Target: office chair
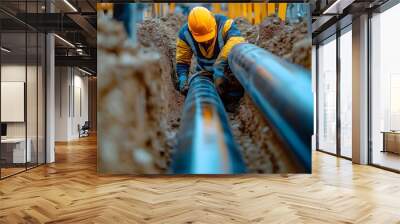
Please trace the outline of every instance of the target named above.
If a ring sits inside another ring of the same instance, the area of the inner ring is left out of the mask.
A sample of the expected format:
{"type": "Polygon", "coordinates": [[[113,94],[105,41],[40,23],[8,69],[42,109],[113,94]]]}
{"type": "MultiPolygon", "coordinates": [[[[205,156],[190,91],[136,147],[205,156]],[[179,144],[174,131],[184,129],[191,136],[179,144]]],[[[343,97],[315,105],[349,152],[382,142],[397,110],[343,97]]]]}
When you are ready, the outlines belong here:
{"type": "Polygon", "coordinates": [[[84,137],[85,137],[89,136],[89,132],[90,126],[89,121],[85,121],[84,125],[81,128],[79,124],[78,123],[79,138],[84,137]]]}

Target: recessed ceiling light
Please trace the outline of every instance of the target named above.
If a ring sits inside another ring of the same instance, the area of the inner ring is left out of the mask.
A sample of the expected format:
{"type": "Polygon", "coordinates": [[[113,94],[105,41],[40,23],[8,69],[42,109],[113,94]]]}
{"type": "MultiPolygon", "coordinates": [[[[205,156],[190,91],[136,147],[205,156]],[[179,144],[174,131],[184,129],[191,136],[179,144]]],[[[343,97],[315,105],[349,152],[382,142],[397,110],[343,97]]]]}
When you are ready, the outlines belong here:
{"type": "Polygon", "coordinates": [[[78,71],[79,70],[84,73],[90,76],[93,75],[91,73],[78,67],[78,71]]]}
{"type": "Polygon", "coordinates": [[[0,48],[2,52],[3,51],[7,53],[10,53],[12,51],[6,48],[2,47],[0,48]]]}
{"type": "Polygon", "coordinates": [[[75,45],[74,45],[65,39],[60,36],[56,34],[53,35],[62,41],[66,44],[73,48],[75,48],[75,45]]]}
{"type": "Polygon", "coordinates": [[[354,0],[337,0],[325,10],[324,11],[322,14],[342,14],[343,9],[345,8],[354,2],[354,0]]]}
{"type": "Polygon", "coordinates": [[[67,4],[74,12],[78,12],[78,10],[69,2],[67,1],[69,0],[63,0],[65,4],[67,4]]]}

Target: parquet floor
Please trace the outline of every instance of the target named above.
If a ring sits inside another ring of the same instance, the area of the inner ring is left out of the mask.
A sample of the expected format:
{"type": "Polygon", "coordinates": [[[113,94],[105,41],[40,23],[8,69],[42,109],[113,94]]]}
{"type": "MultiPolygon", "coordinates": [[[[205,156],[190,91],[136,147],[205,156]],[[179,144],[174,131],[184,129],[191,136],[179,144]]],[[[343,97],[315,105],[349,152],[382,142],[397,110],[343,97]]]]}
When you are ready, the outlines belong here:
{"type": "Polygon", "coordinates": [[[300,223],[400,223],[400,175],[368,166],[352,165],[350,161],[336,158],[316,151],[313,155],[313,175],[278,175],[227,177],[147,177],[121,176],[99,176],[96,172],[96,140],[94,136],[80,141],[57,145],[57,163],[40,167],[7,179],[0,181],[0,223],[169,223],[300,223]]]}
{"type": "Polygon", "coordinates": [[[2,177],[6,177],[20,172],[25,171],[25,167],[21,168],[23,167],[19,168],[3,168],[5,167],[1,168],[1,173],[2,177]]]}

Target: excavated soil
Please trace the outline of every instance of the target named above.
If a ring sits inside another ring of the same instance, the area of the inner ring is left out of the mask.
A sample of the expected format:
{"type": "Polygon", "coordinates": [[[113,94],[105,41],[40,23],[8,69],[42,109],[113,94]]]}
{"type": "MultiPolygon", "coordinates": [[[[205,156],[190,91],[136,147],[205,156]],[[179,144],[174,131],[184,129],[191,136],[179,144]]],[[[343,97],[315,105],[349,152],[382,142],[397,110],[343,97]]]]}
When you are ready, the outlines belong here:
{"type": "Polygon", "coordinates": [[[248,42],[255,44],[289,61],[302,66],[310,70],[311,68],[311,38],[308,34],[307,25],[306,21],[295,24],[287,24],[278,17],[266,17],[258,26],[254,26],[247,22],[247,20],[243,18],[237,18],[235,21],[239,29],[248,42]]]}
{"type": "Polygon", "coordinates": [[[259,28],[258,26],[254,26],[247,21],[247,19],[240,17],[239,17],[235,19],[235,23],[243,36],[246,38],[247,42],[254,44],[256,44],[258,36],[259,28]]]}
{"type": "Polygon", "coordinates": [[[278,18],[273,17],[265,19],[260,25],[260,30],[257,45],[277,55],[282,57],[291,62],[301,65],[307,69],[311,69],[311,38],[308,38],[307,22],[302,22],[297,24],[291,25],[286,24],[278,18]],[[300,55],[297,53],[301,53],[300,55]]]}
{"type": "Polygon", "coordinates": [[[249,173],[288,173],[299,172],[296,169],[295,163],[285,150],[280,140],[259,111],[254,105],[249,96],[245,95],[241,101],[237,112],[233,114],[229,114],[231,127],[236,140],[241,147],[243,156],[247,166],[249,173]]]}
{"type": "Polygon", "coordinates": [[[137,47],[128,41],[122,25],[108,17],[100,14],[98,18],[98,56],[99,60],[98,69],[98,96],[99,130],[99,171],[103,173],[159,174],[165,172],[168,167],[169,153],[166,136],[167,126],[167,120],[162,115],[168,112],[165,91],[166,86],[161,73],[163,69],[159,53],[142,47],[137,47]]]}
{"type": "Polygon", "coordinates": [[[184,98],[176,89],[177,78],[175,70],[176,40],[180,27],[185,23],[185,17],[177,15],[174,15],[167,17],[148,19],[137,25],[138,41],[141,46],[148,48],[160,53],[161,71],[160,77],[164,87],[165,102],[159,102],[165,104],[165,113],[161,115],[166,119],[167,125],[165,132],[168,146],[165,153],[166,159],[166,163],[169,165],[171,161],[172,150],[176,144],[176,135],[178,131],[180,123],[180,119],[184,102],[184,98]]]}

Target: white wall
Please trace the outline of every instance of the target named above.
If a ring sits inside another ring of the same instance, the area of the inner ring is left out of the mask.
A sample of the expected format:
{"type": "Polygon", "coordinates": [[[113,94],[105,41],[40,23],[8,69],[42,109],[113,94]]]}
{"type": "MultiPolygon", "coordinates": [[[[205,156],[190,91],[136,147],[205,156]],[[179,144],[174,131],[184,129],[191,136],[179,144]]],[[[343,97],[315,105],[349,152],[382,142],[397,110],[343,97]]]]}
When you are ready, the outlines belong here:
{"type": "MultiPolygon", "coordinates": [[[[25,78],[27,70],[27,73],[30,85],[36,85],[36,80],[33,81],[30,75],[36,76],[36,66],[27,66],[27,68],[23,65],[8,65],[1,65],[1,82],[11,81],[26,82],[25,78]]],[[[7,137],[25,137],[25,122],[14,122],[8,123],[7,121],[7,137]]],[[[34,109],[35,111],[36,105],[36,88],[27,88],[27,98],[28,96],[27,103],[29,104],[35,101],[35,103],[31,105],[26,105],[31,107],[30,110],[34,109]]],[[[36,113],[28,113],[28,122],[36,121],[36,113]]],[[[1,108],[1,110],[5,110],[8,108],[1,108]]],[[[32,125],[28,125],[28,128],[34,126],[32,125]]],[[[29,129],[28,134],[29,136],[29,129]]],[[[36,125],[35,128],[36,130],[36,125]]]]}
{"type": "Polygon", "coordinates": [[[56,122],[55,141],[67,141],[79,138],[78,128],[78,124],[83,125],[88,119],[88,78],[81,72],[78,69],[70,67],[56,67],[56,80],[55,87],[56,85],[55,98],[55,118],[56,122]],[[81,105],[81,113],[79,107],[81,105]]]}
{"type": "MultiPolygon", "coordinates": [[[[44,127],[45,123],[44,116],[44,98],[45,100],[44,91],[44,75],[42,71],[42,67],[38,67],[30,65],[27,66],[19,64],[5,64],[1,66],[1,82],[13,81],[24,82],[26,85],[26,105],[22,109],[22,113],[26,112],[27,118],[25,122],[7,122],[7,137],[12,138],[25,138],[25,134],[29,140],[30,146],[32,153],[32,161],[35,162],[38,157],[39,159],[38,163],[44,163],[44,159],[45,141],[44,137],[45,133],[44,127]]],[[[10,110],[10,108],[1,107],[1,110],[10,110]]],[[[1,97],[7,97],[5,94],[1,97]]]]}
{"type": "MultiPolygon", "coordinates": [[[[1,81],[18,81],[25,82],[26,69],[25,65],[2,65],[1,68],[1,81]]],[[[25,123],[23,122],[18,122],[14,123],[7,123],[7,137],[25,137],[25,123]]],[[[5,110],[7,108],[1,108],[1,110],[5,110]]],[[[32,69],[28,67],[28,70],[32,69]]]]}
{"type": "MultiPolygon", "coordinates": [[[[1,75],[2,81],[21,81],[25,82],[25,65],[2,65],[1,68],[1,75]]],[[[30,69],[29,65],[28,68],[29,69],[30,69]]]]}
{"type": "Polygon", "coordinates": [[[75,75],[77,70],[75,70],[74,81],[74,100],[75,100],[73,109],[75,113],[73,113],[72,126],[71,135],[75,137],[78,137],[79,133],[77,128],[78,124],[83,125],[85,121],[88,121],[88,78],[86,75],[85,77],[81,76],[84,73],[79,73],[79,75],[75,75]]]}
{"type": "Polygon", "coordinates": [[[68,96],[70,80],[69,73],[69,68],[65,67],[56,67],[55,70],[55,141],[68,141],[68,124],[69,110],[68,112],[69,104],[69,96],[68,96]]]}

